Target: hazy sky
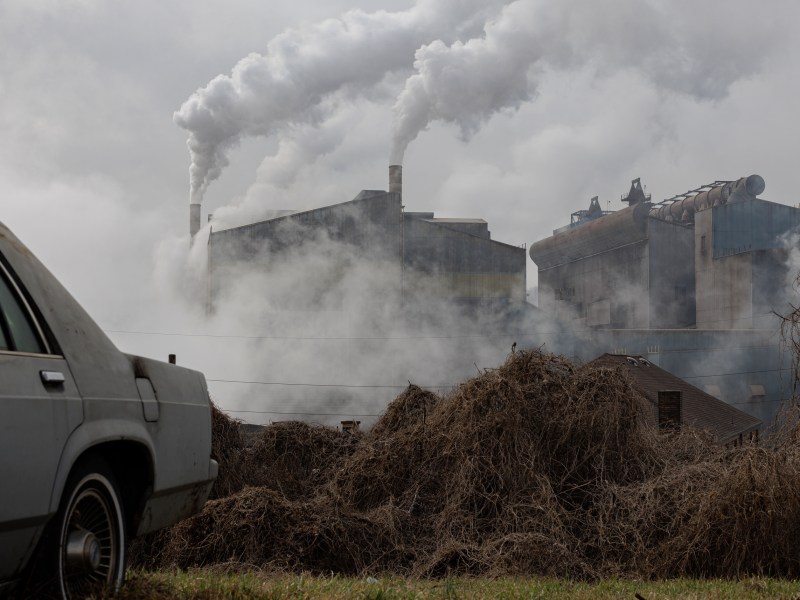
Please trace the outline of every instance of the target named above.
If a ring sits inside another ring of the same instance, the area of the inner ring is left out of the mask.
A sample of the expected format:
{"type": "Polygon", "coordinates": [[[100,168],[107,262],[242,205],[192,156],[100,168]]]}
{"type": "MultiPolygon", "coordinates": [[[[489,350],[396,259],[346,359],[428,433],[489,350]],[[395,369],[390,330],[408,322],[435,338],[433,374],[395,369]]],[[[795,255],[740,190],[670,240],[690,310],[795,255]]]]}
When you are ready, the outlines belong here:
{"type": "MultiPolygon", "coordinates": [[[[224,158],[218,179],[209,179],[203,202],[203,222],[210,211],[239,221],[266,209],[312,207],[352,199],[360,189],[385,189],[394,133],[410,142],[404,158],[404,202],[407,210],[434,210],[438,216],[482,217],[488,221],[494,239],[519,246],[545,237],[598,194],[603,207],[620,208],[619,198],[639,176],[656,201],[712,181],[758,173],[766,179],[765,199],[797,205],[798,90],[800,5],[793,1],[581,0],[458,1],[454,0],[300,0],[293,2],[182,0],[0,0],[0,218],[40,257],[107,330],[141,328],[165,308],[164,280],[176,277],[181,252],[188,246],[189,133],[224,158]]],[[[170,339],[146,348],[129,336],[111,335],[125,349],[166,354],[170,339]]],[[[155,326],[176,331],[182,323],[161,319],[155,326]]],[[[535,267],[529,264],[529,285],[535,285],[535,267]]]]}

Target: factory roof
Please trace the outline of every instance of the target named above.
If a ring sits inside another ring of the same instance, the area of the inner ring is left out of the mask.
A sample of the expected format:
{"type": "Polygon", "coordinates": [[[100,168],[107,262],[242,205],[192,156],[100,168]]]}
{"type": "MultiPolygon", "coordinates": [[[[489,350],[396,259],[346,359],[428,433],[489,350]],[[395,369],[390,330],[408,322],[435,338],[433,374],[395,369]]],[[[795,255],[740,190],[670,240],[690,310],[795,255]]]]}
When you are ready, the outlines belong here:
{"type": "Polygon", "coordinates": [[[628,372],[648,402],[653,424],[657,424],[658,393],[662,391],[681,391],[681,423],[710,431],[720,443],[729,443],[738,440],[746,434],[759,429],[762,424],[760,420],[736,408],[688,383],[665,370],[658,367],[642,356],[604,354],[589,363],[595,366],[614,368],[621,368],[628,372]]]}

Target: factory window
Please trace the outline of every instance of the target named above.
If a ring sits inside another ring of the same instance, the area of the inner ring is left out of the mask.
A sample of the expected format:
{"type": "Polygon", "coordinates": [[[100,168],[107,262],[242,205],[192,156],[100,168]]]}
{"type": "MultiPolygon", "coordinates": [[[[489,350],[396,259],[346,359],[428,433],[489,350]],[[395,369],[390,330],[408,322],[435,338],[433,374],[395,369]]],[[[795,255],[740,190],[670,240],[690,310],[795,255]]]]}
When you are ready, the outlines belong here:
{"type": "Polygon", "coordinates": [[[675,286],[674,291],[674,296],[675,300],[681,300],[685,299],[687,290],[686,286],[675,286]]]}
{"type": "Polygon", "coordinates": [[[749,384],[750,392],[750,397],[753,398],[758,399],[762,398],[766,395],[764,386],[759,384],[749,384]]]}
{"type": "Polygon", "coordinates": [[[700,244],[700,249],[702,253],[706,253],[706,235],[701,235],[700,244]]]}

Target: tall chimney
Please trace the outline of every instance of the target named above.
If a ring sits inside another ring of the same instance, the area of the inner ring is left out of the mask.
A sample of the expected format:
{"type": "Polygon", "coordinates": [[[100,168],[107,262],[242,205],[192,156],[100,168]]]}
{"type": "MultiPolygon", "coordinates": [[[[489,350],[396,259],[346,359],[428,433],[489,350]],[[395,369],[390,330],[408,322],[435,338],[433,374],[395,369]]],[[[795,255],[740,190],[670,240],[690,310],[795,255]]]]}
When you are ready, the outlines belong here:
{"type": "Polygon", "coordinates": [[[200,229],[201,225],[201,204],[197,203],[191,203],[190,206],[189,225],[190,233],[192,240],[200,229]]]}
{"type": "Polygon", "coordinates": [[[389,187],[388,191],[391,193],[397,193],[402,195],[402,165],[389,165],[389,187]]]}

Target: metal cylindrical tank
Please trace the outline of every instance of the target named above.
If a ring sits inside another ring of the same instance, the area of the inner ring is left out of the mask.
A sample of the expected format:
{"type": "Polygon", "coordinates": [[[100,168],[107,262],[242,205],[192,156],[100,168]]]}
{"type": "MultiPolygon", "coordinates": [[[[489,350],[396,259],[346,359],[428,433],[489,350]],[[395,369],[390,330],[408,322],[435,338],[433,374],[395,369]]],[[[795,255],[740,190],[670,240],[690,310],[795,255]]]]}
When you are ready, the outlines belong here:
{"type": "Polygon", "coordinates": [[[651,203],[639,203],[600,218],[580,224],[535,243],[530,248],[529,255],[540,270],[610,250],[628,244],[647,239],[647,219],[651,203]]]}

